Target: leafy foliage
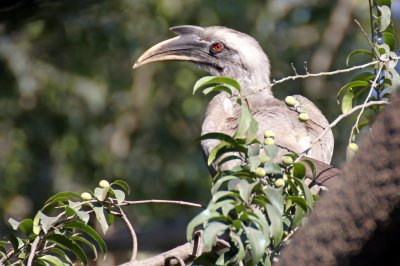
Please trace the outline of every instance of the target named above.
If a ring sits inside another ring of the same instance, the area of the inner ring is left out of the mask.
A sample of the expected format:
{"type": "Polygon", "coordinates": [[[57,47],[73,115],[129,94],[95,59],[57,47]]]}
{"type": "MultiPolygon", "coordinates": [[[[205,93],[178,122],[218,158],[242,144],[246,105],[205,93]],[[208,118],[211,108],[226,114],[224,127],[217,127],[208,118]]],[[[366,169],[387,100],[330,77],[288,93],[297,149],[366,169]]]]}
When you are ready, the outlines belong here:
{"type": "MultiPolygon", "coordinates": [[[[209,153],[208,162],[209,166],[216,162],[222,164],[229,160],[235,160],[239,163],[232,169],[221,171],[213,177],[213,185],[211,189],[212,197],[206,209],[195,217],[189,224],[187,228],[187,236],[190,241],[195,230],[200,226],[204,227],[203,240],[206,250],[211,251],[220,239],[228,240],[231,246],[229,250],[220,255],[215,264],[220,265],[233,264],[242,261],[253,264],[261,263],[268,264],[279,255],[281,248],[286,244],[289,237],[301,223],[303,217],[314,205],[316,195],[313,195],[305,181],[306,168],[302,163],[294,162],[297,156],[293,154],[288,154],[278,159],[278,147],[270,142],[260,143],[256,138],[258,126],[245,100],[238,97],[238,101],[241,105],[241,111],[238,128],[233,137],[220,133],[212,133],[201,136],[200,140],[211,139],[217,139],[221,142],[209,153]]],[[[234,90],[241,91],[235,81],[228,78],[205,77],[197,82],[194,91],[204,87],[207,93],[218,89],[235,96],[234,90]]],[[[274,133],[269,131],[265,134],[267,139],[274,139],[274,133]]]]}
{"type": "MultiPolygon", "coordinates": [[[[342,87],[337,95],[341,100],[342,112],[345,113],[349,111],[357,105],[364,104],[373,101],[388,101],[392,92],[400,85],[400,76],[395,68],[398,62],[397,56],[394,50],[395,41],[394,34],[394,27],[391,18],[391,11],[390,9],[391,1],[372,1],[371,6],[372,42],[370,42],[371,50],[357,49],[349,54],[346,61],[348,65],[350,60],[353,56],[360,55],[366,55],[371,61],[377,63],[357,74],[349,83],[342,87]]],[[[371,125],[376,115],[382,108],[380,105],[374,105],[362,109],[351,132],[349,140],[349,144],[353,143],[362,128],[371,125]]]]}
{"type": "Polygon", "coordinates": [[[125,197],[125,193],[129,192],[129,187],[124,181],[118,180],[110,184],[106,180],[102,180],[93,192],[85,192],[80,195],[73,192],[61,192],[53,196],[46,201],[44,206],[36,215],[34,219],[26,219],[22,221],[17,221],[11,218],[9,222],[16,232],[9,235],[6,241],[0,241],[0,264],[4,263],[7,265],[17,262],[32,265],[71,265],[73,261],[77,260],[81,261],[84,265],[88,265],[88,255],[84,248],[88,247],[93,253],[94,261],[98,256],[98,250],[105,254],[107,250],[106,244],[100,235],[89,223],[91,216],[94,216],[100,224],[103,232],[105,234],[110,224],[113,223],[115,215],[120,216],[117,207],[124,202],[125,197]]]}

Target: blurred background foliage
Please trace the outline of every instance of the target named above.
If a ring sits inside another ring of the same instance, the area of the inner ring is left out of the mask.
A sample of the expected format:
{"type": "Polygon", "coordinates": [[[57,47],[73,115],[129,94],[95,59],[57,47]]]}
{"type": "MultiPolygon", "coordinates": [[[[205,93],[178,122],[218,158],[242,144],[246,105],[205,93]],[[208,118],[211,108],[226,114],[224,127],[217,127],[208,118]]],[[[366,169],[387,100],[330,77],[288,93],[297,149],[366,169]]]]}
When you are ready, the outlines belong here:
{"type": "MultiPolygon", "coordinates": [[[[51,1],[17,0],[1,6],[0,14],[0,233],[4,235],[9,229],[6,222],[9,217],[20,219],[32,215],[52,193],[69,190],[81,193],[94,185],[101,179],[125,179],[133,189],[130,199],[172,199],[206,203],[210,196],[209,187],[210,179],[196,139],[199,135],[202,119],[208,99],[200,95],[192,96],[191,89],[195,81],[206,74],[189,63],[175,62],[150,65],[133,71],[131,66],[141,53],[152,45],[173,36],[168,27],[184,24],[227,26],[254,36],[269,55],[272,63],[272,77],[278,79],[294,73],[289,64],[293,63],[299,73],[304,72],[305,61],[310,72],[344,68],[347,54],[358,47],[368,49],[368,43],[352,19],[357,18],[369,33],[369,7],[367,0],[307,0],[267,1],[177,0],[51,1]]],[[[170,248],[184,240],[185,225],[198,210],[190,210],[186,207],[148,205],[130,208],[130,216],[139,234],[139,249],[155,251],[170,248]]],[[[354,74],[326,78],[287,82],[276,86],[275,95],[280,98],[292,94],[302,94],[313,100],[331,122],[340,112],[336,99],[336,93],[354,74]]],[[[343,163],[351,119],[334,129],[336,144],[333,164],[337,166],[343,163]]],[[[107,238],[116,248],[129,247],[130,240],[123,227],[116,226],[107,238]]],[[[393,0],[394,23],[399,19],[400,6],[393,0]]]]}

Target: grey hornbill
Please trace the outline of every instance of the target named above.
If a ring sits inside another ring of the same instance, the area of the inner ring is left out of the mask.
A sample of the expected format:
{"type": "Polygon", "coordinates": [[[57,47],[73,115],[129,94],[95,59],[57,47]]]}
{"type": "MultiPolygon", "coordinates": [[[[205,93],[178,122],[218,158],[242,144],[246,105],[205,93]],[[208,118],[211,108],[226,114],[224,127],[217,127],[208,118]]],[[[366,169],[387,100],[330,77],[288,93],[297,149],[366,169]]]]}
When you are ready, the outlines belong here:
{"type": "MultiPolygon", "coordinates": [[[[302,108],[309,116],[309,120],[305,122],[299,121],[298,112],[287,107],[284,102],[274,98],[271,89],[269,59],[255,39],[243,33],[227,28],[218,26],[210,27],[204,27],[185,25],[170,28],[178,36],[159,43],[147,50],[134,64],[134,68],[153,62],[173,60],[189,61],[195,63],[211,74],[217,76],[225,76],[236,79],[241,86],[241,94],[245,96],[255,118],[259,124],[258,138],[262,140],[263,131],[272,130],[275,134],[275,142],[280,149],[280,154],[291,152],[298,154],[309,148],[311,144],[329,124],[318,108],[306,98],[299,95],[294,96],[302,108]]],[[[220,93],[213,97],[207,108],[202,129],[202,134],[213,132],[221,132],[232,136],[237,126],[240,108],[235,99],[227,93],[220,93]]],[[[314,162],[320,174],[318,180],[320,184],[326,180],[337,175],[336,169],[329,166],[333,154],[334,142],[332,133],[330,130],[306,153],[314,162]]],[[[201,143],[206,156],[218,142],[214,140],[206,140],[201,143]]]]}

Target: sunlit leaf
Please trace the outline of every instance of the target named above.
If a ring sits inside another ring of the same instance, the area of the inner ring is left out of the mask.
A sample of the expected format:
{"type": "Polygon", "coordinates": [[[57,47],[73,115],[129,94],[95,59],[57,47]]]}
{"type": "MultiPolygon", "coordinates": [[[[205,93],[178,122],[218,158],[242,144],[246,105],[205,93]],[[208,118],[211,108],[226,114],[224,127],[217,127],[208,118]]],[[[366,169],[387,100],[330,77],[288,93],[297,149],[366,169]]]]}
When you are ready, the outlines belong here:
{"type": "Polygon", "coordinates": [[[250,246],[250,250],[252,257],[252,261],[253,265],[255,265],[260,261],[264,254],[265,250],[267,246],[267,243],[261,231],[251,227],[245,227],[245,229],[246,235],[249,241],[250,246]]]}
{"type": "Polygon", "coordinates": [[[268,217],[271,223],[271,227],[270,227],[273,240],[274,240],[273,243],[275,247],[278,246],[281,241],[283,234],[283,227],[282,216],[280,215],[278,210],[271,204],[267,204],[266,208],[268,215],[268,217]]]}
{"type": "Polygon", "coordinates": [[[186,234],[188,242],[189,241],[191,241],[193,236],[194,231],[197,226],[201,225],[205,222],[215,217],[217,217],[220,215],[217,211],[209,210],[211,209],[206,209],[193,218],[189,223],[187,227],[186,234]]]}
{"type": "Polygon", "coordinates": [[[252,122],[252,116],[249,108],[247,104],[246,103],[242,103],[241,107],[241,111],[238,124],[238,127],[236,131],[235,136],[237,138],[246,138],[246,133],[248,130],[252,122]]]}
{"type": "Polygon", "coordinates": [[[43,260],[52,264],[53,265],[59,266],[63,266],[65,265],[64,262],[57,257],[52,255],[44,255],[38,258],[42,260],[43,260]]]}
{"type": "Polygon", "coordinates": [[[379,31],[383,33],[390,24],[391,22],[391,11],[389,6],[382,5],[384,6],[378,6],[378,8],[380,12],[381,16],[380,17],[380,27],[379,31]]]}
{"type": "Polygon", "coordinates": [[[205,251],[208,252],[212,250],[212,248],[216,243],[217,237],[221,235],[229,226],[223,223],[219,222],[210,222],[205,228],[203,234],[203,242],[205,251]]]}
{"type": "Polygon", "coordinates": [[[115,189],[111,189],[112,193],[114,194],[116,199],[119,205],[120,204],[123,202],[124,202],[125,198],[125,193],[121,190],[115,189]]]}
{"type": "Polygon", "coordinates": [[[54,217],[45,215],[43,212],[39,211],[38,213],[40,217],[40,222],[42,230],[46,233],[48,232],[48,231],[56,222],[60,220],[61,216],[56,216],[54,217]]]}
{"type": "Polygon", "coordinates": [[[106,234],[107,229],[108,231],[109,226],[106,218],[106,214],[103,206],[99,206],[97,207],[93,207],[94,213],[95,211],[96,218],[100,224],[100,225],[102,229],[103,234],[106,234]]]}
{"type": "Polygon", "coordinates": [[[280,215],[282,215],[284,211],[284,200],[282,195],[282,191],[279,189],[272,188],[271,186],[267,186],[264,190],[268,198],[269,203],[275,207],[278,211],[280,215]]]}
{"type": "Polygon", "coordinates": [[[385,42],[390,48],[392,50],[393,50],[395,46],[395,42],[396,42],[394,34],[390,32],[384,32],[383,31],[382,36],[385,42]]]}

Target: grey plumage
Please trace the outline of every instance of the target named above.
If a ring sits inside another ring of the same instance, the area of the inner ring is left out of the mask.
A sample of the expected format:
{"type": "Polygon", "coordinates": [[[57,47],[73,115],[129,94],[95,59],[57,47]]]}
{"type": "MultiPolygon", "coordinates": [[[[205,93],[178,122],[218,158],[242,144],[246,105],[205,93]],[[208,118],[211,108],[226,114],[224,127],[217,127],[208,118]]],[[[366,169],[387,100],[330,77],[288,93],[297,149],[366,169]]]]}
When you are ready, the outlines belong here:
{"type": "MultiPolygon", "coordinates": [[[[206,71],[213,75],[230,77],[236,79],[241,86],[241,94],[245,95],[253,114],[259,125],[258,137],[261,141],[264,130],[273,130],[276,136],[275,140],[282,154],[290,151],[298,154],[305,151],[329,124],[324,116],[316,106],[306,98],[299,95],[295,96],[304,112],[308,113],[310,119],[306,122],[300,122],[296,111],[287,107],[285,103],[273,97],[271,89],[269,59],[255,39],[243,33],[220,26],[202,28],[197,26],[178,26],[170,29],[180,36],[159,43],[148,50],[135,62],[134,68],[150,62],[173,60],[181,60],[194,62],[206,71]]],[[[220,93],[211,100],[208,106],[202,128],[202,134],[210,132],[220,132],[232,135],[235,131],[240,110],[240,106],[236,103],[235,98],[225,93],[220,93]]],[[[330,129],[321,140],[309,150],[308,156],[324,164],[329,164],[332,158],[334,142],[332,133],[330,129]]],[[[207,156],[211,150],[218,142],[211,140],[201,142],[204,151],[207,156]]]]}

